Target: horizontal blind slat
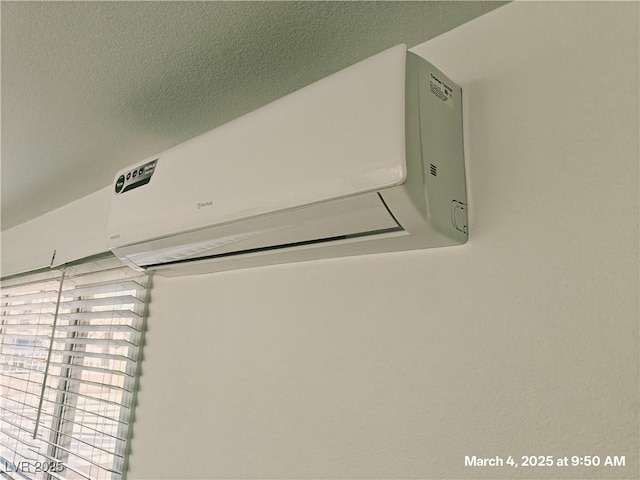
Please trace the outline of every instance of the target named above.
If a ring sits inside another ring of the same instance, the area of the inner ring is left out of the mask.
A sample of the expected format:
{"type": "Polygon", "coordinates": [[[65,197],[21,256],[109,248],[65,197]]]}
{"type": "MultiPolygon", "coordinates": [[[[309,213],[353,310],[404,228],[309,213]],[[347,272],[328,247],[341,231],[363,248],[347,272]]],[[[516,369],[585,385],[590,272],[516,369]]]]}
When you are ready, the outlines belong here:
{"type": "MultiPolygon", "coordinates": [[[[140,332],[140,329],[128,323],[115,323],[123,320],[119,317],[115,319],[111,318],[102,318],[97,314],[95,319],[87,319],[90,320],[104,320],[99,323],[93,323],[78,325],[60,325],[56,326],[56,332],[66,332],[73,330],[91,332],[127,331],[140,332]]],[[[41,331],[50,333],[53,323],[5,323],[0,326],[3,335],[10,335],[14,330],[27,331],[35,330],[38,335],[42,335],[41,331]]]]}
{"type": "Polygon", "coordinates": [[[37,299],[42,301],[44,299],[51,299],[55,302],[57,295],[57,289],[42,289],[35,292],[25,293],[21,293],[13,295],[9,295],[8,293],[3,290],[0,295],[0,304],[4,304],[6,302],[17,303],[21,303],[25,302],[29,300],[37,299]]]}
{"type": "MultiPolygon", "coordinates": [[[[2,332],[3,338],[11,340],[14,339],[32,339],[30,340],[40,339],[48,341],[52,338],[48,334],[50,332],[43,332],[33,331],[33,329],[23,328],[23,332],[10,333],[2,332]]],[[[24,343],[20,342],[21,343],[6,343],[0,344],[0,348],[8,346],[17,346],[27,348],[31,346],[28,342],[24,343]]],[[[11,328],[12,332],[19,329],[16,328],[11,328]]]]}
{"type": "MultiPolygon", "coordinates": [[[[97,445],[88,442],[83,440],[77,436],[72,435],[74,434],[69,434],[62,431],[56,430],[55,433],[68,438],[79,442],[85,445],[90,448],[119,458],[123,458],[123,455],[104,449],[97,445]]],[[[48,444],[57,446],[57,444],[46,442],[48,444]]],[[[94,430],[92,430],[98,434],[101,432],[94,430]]]]}
{"type": "Polygon", "coordinates": [[[81,357],[85,357],[97,359],[101,359],[127,362],[131,363],[135,363],[135,359],[130,358],[123,355],[117,354],[111,354],[95,352],[77,351],[68,351],[56,349],[52,352],[57,356],[81,357]]]}
{"type": "MultiPolygon", "coordinates": [[[[94,411],[90,411],[77,406],[73,408],[81,412],[87,416],[94,416],[101,419],[104,421],[114,422],[115,423],[123,426],[127,426],[130,424],[128,422],[120,420],[112,416],[103,415],[94,411]]],[[[52,404],[61,406],[64,404],[59,402],[49,400],[52,404]]],[[[49,414],[52,418],[57,419],[61,419],[63,418],[57,415],[53,415],[49,414]]],[[[72,420],[68,422],[80,425],[85,425],[81,422],[76,422],[72,420]]],[[[124,437],[113,436],[109,435],[114,438],[120,440],[124,440],[124,437]]]]}
{"type": "Polygon", "coordinates": [[[44,313],[32,314],[34,313],[14,314],[9,315],[5,314],[0,315],[0,320],[3,324],[6,322],[14,322],[23,320],[25,321],[29,320],[34,321],[39,321],[41,318],[43,322],[48,321],[52,326],[53,312],[42,312],[44,313]]]}
{"type": "MultiPolygon", "coordinates": [[[[74,405],[73,409],[81,412],[87,416],[94,416],[99,418],[105,421],[109,421],[125,426],[129,425],[129,422],[121,420],[113,416],[104,415],[95,411],[91,411],[74,405]]],[[[47,398],[43,400],[48,404],[54,406],[68,406],[68,404],[47,398]]],[[[56,419],[63,419],[59,415],[49,414],[47,415],[56,419]]],[[[82,425],[82,422],[78,423],[82,425]]],[[[77,423],[72,421],[71,421],[73,423],[77,423]]]]}
{"type": "Polygon", "coordinates": [[[31,289],[31,290],[46,289],[46,285],[52,284],[57,292],[57,289],[61,275],[58,270],[50,270],[44,273],[34,275],[34,274],[27,275],[24,277],[16,277],[12,279],[2,279],[2,284],[0,287],[0,295],[5,296],[12,295],[18,295],[22,292],[31,289]]]}
{"type": "MultiPolygon", "coordinates": [[[[11,380],[22,383],[31,384],[35,385],[37,387],[41,387],[43,378],[39,380],[31,379],[30,375],[26,378],[22,378],[11,375],[5,373],[2,377],[9,379],[11,384],[11,380]]],[[[33,375],[44,375],[43,372],[34,372],[33,375]]],[[[39,392],[34,392],[34,395],[39,395],[39,392]]]]}
{"type": "Polygon", "coordinates": [[[118,391],[124,393],[131,393],[131,390],[115,385],[103,383],[98,382],[90,380],[86,380],[79,378],[65,376],[61,375],[51,374],[49,376],[50,379],[54,379],[58,381],[64,381],[69,382],[70,385],[77,385],[82,386],[82,385],[98,387],[98,388],[118,391]]]}
{"type": "Polygon", "coordinates": [[[12,432],[10,432],[5,429],[0,429],[0,434],[2,434],[14,439],[15,440],[19,443],[24,445],[28,447],[37,448],[37,445],[31,443],[27,441],[23,438],[25,436],[17,436],[12,432]]]}
{"type": "Polygon", "coordinates": [[[118,406],[125,409],[129,410],[131,408],[116,401],[110,400],[76,392],[69,391],[65,389],[57,387],[47,386],[48,389],[64,393],[66,395],[73,396],[96,402],[105,404],[110,405],[118,406]]]}
{"type": "Polygon", "coordinates": [[[80,454],[61,445],[53,443],[49,443],[49,445],[52,445],[68,453],[69,454],[81,459],[87,463],[97,467],[110,473],[121,474],[122,472],[105,466],[98,463],[80,454]]]}
{"type": "MultiPolygon", "coordinates": [[[[24,455],[24,451],[30,452],[38,454],[38,453],[33,451],[32,449],[25,446],[23,453],[19,451],[14,448],[11,447],[8,442],[2,442],[2,447],[7,450],[22,457],[24,460],[34,462],[38,461],[36,457],[25,457],[24,455]]],[[[7,477],[10,478],[12,477],[7,477]]]]}
{"type": "MultiPolygon", "coordinates": [[[[0,383],[0,386],[23,394],[37,398],[39,397],[39,392],[36,393],[27,391],[24,390],[12,385],[4,383],[0,383]]],[[[0,381],[1,379],[3,377],[0,377],[0,381]]]]}
{"type": "Polygon", "coordinates": [[[96,283],[104,281],[108,281],[114,279],[121,279],[122,277],[129,278],[141,277],[140,273],[132,270],[129,267],[120,265],[114,265],[106,268],[92,269],[89,266],[87,270],[81,266],[69,268],[68,278],[72,285],[81,284],[96,283]]]}
{"type": "MultiPolygon", "coordinates": [[[[22,352],[15,352],[11,353],[3,352],[4,353],[0,353],[0,359],[6,358],[9,359],[20,359],[24,360],[27,359],[31,361],[35,361],[39,362],[44,363],[46,359],[33,356],[33,355],[28,357],[23,354],[20,353],[22,352]]],[[[26,367],[22,367],[24,368],[28,370],[26,367]]]]}
{"type": "Polygon", "coordinates": [[[120,304],[141,304],[143,301],[131,295],[123,295],[119,296],[114,296],[99,298],[84,299],[78,300],[61,301],[61,308],[77,308],[100,307],[114,306],[120,304]]]}
{"type": "MultiPolygon", "coordinates": [[[[126,441],[127,438],[109,434],[105,431],[94,428],[89,424],[89,422],[69,420],[69,423],[88,429],[114,440],[115,441],[122,442],[126,441]]],[[[126,424],[113,417],[107,417],[102,415],[98,415],[78,408],[76,408],[89,416],[96,417],[96,424],[99,418],[102,426],[105,422],[111,422],[115,425],[126,425],[126,424]]],[[[27,416],[1,406],[0,405],[0,410],[7,412],[25,419],[35,424],[36,407],[26,407],[33,409],[33,417],[27,416]]],[[[59,420],[62,418],[43,410],[43,415],[52,419],[53,420],[59,420]]],[[[41,428],[50,431],[54,429],[50,425],[51,422],[45,422],[41,421],[41,428]]],[[[39,438],[43,435],[39,433],[39,438]]]]}
{"type": "Polygon", "coordinates": [[[123,291],[135,291],[144,290],[144,286],[134,279],[129,279],[125,280],[113,280],[94,283],[82,284],[76,285],[73,289],[63,290],[63,295],[82,296],[109,293],[115,293],[123,291]]]}
{"type": "Polygon", "coordinates": [[[67,344],[80,345],[114,346],[127,347],[136,347],[136,345],[127,340],[123,339],[110,339],[98,338],[76,337],[69,338],[56,338],[55,342],[67,344]]]}
{"type": "Polygon", "coordinates": [[[107,375],[111,375],[118,376],[128,379],[133,378],[133,375],[124,371],[113,368],[104,368],[91,366],[70,364],[59,362],[53,362],[52,360],[51,365],[57,368],[65,368],[71,371],[85,371],[99,373],[107,375]]]}
{"type": "Polygon", "coordinates": [[[7,407],[0,405],[0,409],[8,414],[19,416],[35,423],[36,412],[34,411],[38,408],[36,406],[32,406],[12,399],[13,402],[21,405],[21,407],[14,407],[14,410],[7,407]],[[28,416],[24,414],[24,408],[34,409],[33,417],[28,416]]]}
{"type": "MultiPolygon", "coordinates": [[[[50,338],[51,325],[32,325],[28,324],[24,325],[14,324],[7,324],[3,325],[0,325],[0,329],[4,338],[9,338],[12,336],[20,336],[20,338],[37,336],[42,337],[50,338]]],[[[3,344],[0,344],[0,349],[1,349],[3,344]]]]}
{"type": "MultiPolygon", "coordinates": [[[[65,462],[64,464],[65,468],[72,471],[78,475],[86,480],[94,480],[87,473],[83,472],[72,465],[70,465],[65,462]]],[[[64,477],[65,479],[66,480],[66,477],[64,477]]]]}
{"type": "Polygon", "coordinates": [[[36,303],[19,304],[9,305],[4,305],[0,306],[0,310],[4,312],[37,313],[46,310],[51,310],[55,309],[56,303],[55,301],[48,302],[36,303]]]}
{"type": "MultiPolygon", "coordinates": [[[[27,433],[32,433],[33,431],[33,425],[30,430],[27,426],[26,426],[18,424],[15,423],[5,417],[3,417],[2,421],[18,429],[27,433]]],[[[35,420],[28,419],[29,418],[21,416],[19,417],[25,418],[30,422],[34,424],[35,424],[35,420]]]]}
{"type": "MultiPolygon", "coordinates": [[[[38,345],[30,345],[28,350],[31,351],[42,351],[46,352],[49,348],[38,345]]],[[[16,351],[14,350],[13,352],[9,351],[10,352],[6,355],[15,355],[19,353],[21,353],[26,349],[20,349],[20,351],[16,351]]],[[[9,345],[8,343],[4,345],[7,346],[14,346],[18,347],[21,345],[9,345]]]]}
{"type": "Polygon", "coordinates": [[[110,309],[112,310],[98,311],[94,311],[86,312],[88,311],[74,312],[63,312],[59,313],[59,318],[71,321],[74,320],[80,320],[103,319],[109,320],[119,318],[141,319],[140,315],[130,309],[110,309]]]}
{"type": "Polygon", "coordinates": [[[57,327],[57,331],[62,332],[77,332],[81,333],[88,332],[111,332],[134,333],[139,333],[139,330],[128,324],[90,324],[88,325],[66,325],[57,327]]]}
{"type": "MultiPolygon", "coordinates": [[[[69,420],[68,423],[82,427],[83,429],[87,429],[110,439],[117,442],[125,442],[126,438],[115,435],[110,434],[105,431],[99,430],[86,423],[69,420]]],[[[114,419],[108,418],[110,419],[103,419],[103,423],[105,420],[113,422],[115,424],[119,424],[114,419]]],[[[46,425],[41,426],[49,431],[53,430],[50,426],[46,425]]],[[[60,419],[60,417],[51,415],[48,415],[54,419],[60,419]]]]}

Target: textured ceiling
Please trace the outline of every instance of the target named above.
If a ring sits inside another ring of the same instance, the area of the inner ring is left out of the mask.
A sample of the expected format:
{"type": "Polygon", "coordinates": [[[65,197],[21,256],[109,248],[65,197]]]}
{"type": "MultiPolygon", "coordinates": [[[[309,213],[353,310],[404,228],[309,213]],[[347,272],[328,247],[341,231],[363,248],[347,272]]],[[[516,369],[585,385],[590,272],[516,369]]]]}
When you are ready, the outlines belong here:
{"type": "Polygon", "coordinates": [[[499,6],[500,2],[1,2],[1,123],[2,230],[20,223],[109,185],[116,171],[232,119],[351,64],[398,43],[417,45],[499,6]]]}

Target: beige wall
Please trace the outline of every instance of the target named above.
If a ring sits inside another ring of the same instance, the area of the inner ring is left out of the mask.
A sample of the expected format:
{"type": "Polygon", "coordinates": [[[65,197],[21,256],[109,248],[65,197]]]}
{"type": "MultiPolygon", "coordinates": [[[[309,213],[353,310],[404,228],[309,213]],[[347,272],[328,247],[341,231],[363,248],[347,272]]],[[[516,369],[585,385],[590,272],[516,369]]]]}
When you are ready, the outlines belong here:
{"type": "MultiPolygon", "coordinates": [[[[414,49],[463,85],[471,226],[470,242],[462,247],[313,262],[194,277],[155,280],[129,479],[218,478],[638,478],[638,195],[638,3],[531,3],[519,2],[499,9],[414,49]],[[492,456],[551,455],[626,455],[627,468],[465,468],[464,455],[492,456]]],[[[62,218],[95,227],[82,243],[84,254],[101,248],[106,196],[101,192],[2,234],[3,259],[18,259],[9,267],[16,271],[49,261],[52,242],[47,234],[62,218]]]]}
{"type": "Polygon", "coordinates": [[[414,49],[464,85],[471,220],[470,243],[456,248],[314,262],[155,282],[130,478],[638,478],[638,3],[520,3],[506,6],[414,49]],[[465,468],[464,455],[556,455],[626,455],[626,468],[465,468]]]}

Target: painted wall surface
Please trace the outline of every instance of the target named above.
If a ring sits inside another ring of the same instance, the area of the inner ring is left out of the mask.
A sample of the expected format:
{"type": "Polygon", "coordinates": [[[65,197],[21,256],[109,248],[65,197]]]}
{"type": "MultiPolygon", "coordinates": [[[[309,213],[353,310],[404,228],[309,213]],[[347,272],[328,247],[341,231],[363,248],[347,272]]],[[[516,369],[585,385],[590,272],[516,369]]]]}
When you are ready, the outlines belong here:
{"type": "Polygon", "coordinates": [[[29,221],[2,232],[1,239],[1,257],[0,270],[2,277],[34,270],[52,265],[56,266],[107,251],[106,226],[111,187],[109,186],[29,221]]]}
{"type": "MultiPolygon", "coordinates": [[[[533,3],[521,2],[505,6],[414,49],[463,85],[471,229],[470,242],[461,247],[312,262],[174,279],[155,278],[132,449],[130,479],[220,478],[638,478],[638,290],[638,77],[638,3],[533,3]],[[465,456],[512,456],[520,464],[522,455],[571,455],[625,456],[626,467],[465,467],[465,456]]],[[[97,253],[102,247],[107,195],[100,192],[2,234],[3,259],[18,259],[6,268],[21,269],[29,262],[48,262],[51,245],[74,238],[84,246],[68,255],[97,253]],[[67,233],[52,233],[58,219],[73,223],[67,233]]]]}
{"type": "Polygon", "coordinates": [[[129,478],[638,478],[638,3],[518,3],[505,6],[414,49],[463,84],[472,234],[467,245],[454,248],[325,261],[155,281],[129,478]],[[519,463],[522,455],[572,455],[625,456],[626,467],[464,467],[465,455],[513,457],[519,463]]]}

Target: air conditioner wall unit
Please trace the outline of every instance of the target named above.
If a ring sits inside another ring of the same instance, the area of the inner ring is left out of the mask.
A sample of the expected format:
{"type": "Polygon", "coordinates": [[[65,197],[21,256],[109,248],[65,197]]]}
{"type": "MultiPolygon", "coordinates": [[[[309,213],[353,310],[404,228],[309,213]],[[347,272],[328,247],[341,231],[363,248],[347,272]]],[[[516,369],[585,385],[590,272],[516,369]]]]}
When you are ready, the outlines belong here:
{"type": "Polygon", "coordinates": [[[462,129],[461,89],[437,68],[399,45],[325,78],[261,108],[117,173],[112,191],[107,230],[108,246],[115,254],[136,268],[152,269],[169,276],[201,273],[324,258],[464,244],[468,236],[462,129]]]}

